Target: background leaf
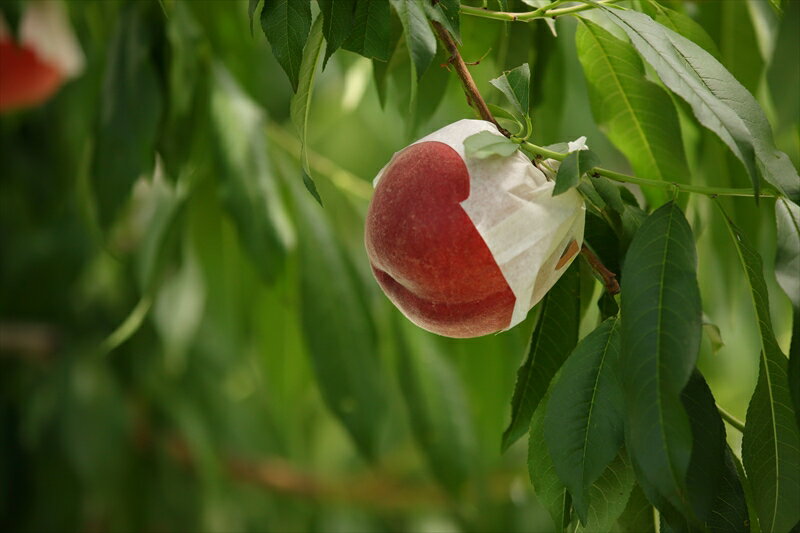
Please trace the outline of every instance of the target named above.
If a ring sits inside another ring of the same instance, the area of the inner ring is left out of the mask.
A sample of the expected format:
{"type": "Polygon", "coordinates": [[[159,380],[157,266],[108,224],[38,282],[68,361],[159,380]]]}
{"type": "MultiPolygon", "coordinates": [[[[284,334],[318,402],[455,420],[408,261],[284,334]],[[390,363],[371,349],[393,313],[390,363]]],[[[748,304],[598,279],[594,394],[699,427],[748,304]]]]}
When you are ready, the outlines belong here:
{"type": "Polygon", "coordinates": [[[716,499],[713,505],[712,515],[708,523],[708,528],[711,533],[721,533],[726,532],[735,533],[745,533],[750,531],[750,523],[745,495],[736,465],[737,460],[729,446],[726,445],[724,455],[724,466],[716,499]]]}
{"type": "Polygon", "coordinates": [[[123,9],[123,15],[116,24],[112,43],[109,48],[102,94],[102,102],[92,164],[92,183],[97,202],[99,219],[102,225],[109,226],[127,199],[136,179],[152,171],[155,158],[154,151],[158,126],[162,116],[163,98],[161,83],[151,55],[158,39],[157,30],[151,26],[150,20],[154,15],[150,5],[144,3],[128,4],[123,9]]]}
{"type": "Polygon", "coordinates": [[[734,224],[723,211],[731,235],[752,292],[752,301],[758,322],[761,344],[759,379],[749,405],[742,445],[742,457],[745,469],[752,485],[759,522],[763,531],[789,531],[800,518],[800,509],[795,504],[800,497],[800,456],[796,453],[800,446],[800,437],[792,405],[787,374],[787,360],[776,341],[769,312],[768,294],[763,274],[761,258],[734,224]]]}
{"type": "Polygon", "coordinates": [[[379,451],[387,405],[384,370],[377,356],[374,326],[367,309],[359,300],[360,292],[336,240],[319,212],[320,207],[309,202],[304,195],[295,193],[302,222],[299,226],[305,238],[300,241],[300,256],[301,272],[300,295],[302,300],[301,321],[316,378],[326,404],[348,430],[360,452],[368,458],[375,458],[379,451]],[[350,309],[346,314],[341,309],[350,309]]]}
{"type": "Polygon", "coordinates": [[[310,0],[265,0],[261,15],[261,22],[263,31],[272,47],[273,54],[278,61],[288,77],[294,91],[298,89],[303,49],[310,30],[312,18],[310,0]]]}
{"type": "Polygon", "coordinates": [[[642,474],[657,491],[676,508],[689,514],[685,482],[692,448],[692,436],[688,418],[680,400],[680,394],[689,379],[698,354],[702,329],[701,306],[695,270],[697,261],[692,232],[680,208],[675,203],[667,203],[646,219],[635,235],[625,259],[621,292],[622,377],[627,409],[626,447],[642,474]]]}
{"type": "Polygon", "coordinates": [[[447,360],[438,353],[435,344],[404,323],[406,333],[398,332],[398,376],[413,431],[420,450],[426,457],[430,468],[444,486],[455,492],[473,475],[476,462],[476,446],[468,399],[456,374],[447,360]]]}
{"type": "Polygon", "coordinates": [[[276,181],[271,171],[265,150],[265,119],[262,111],[242,91],[224,67],[217,65],[214,70],[214,78],[211,99],[211,110],[214,132],[218,145],[217,159],[220,170],[220,196],[235,223],[243,245],[250,255],[263,279],[267,281],[274,281],[282,269],[287,251],[294,243],[294,231],[280,197],[276,181]]]}
{"type": "Polygon", "coordinates": [[[532,335],[526,358],[519,369],[511,403],[511,420],[502,437],[502,447],[504,451],[528,430],[531,418],[553,377],[576,345],[578,340],[579,310],[579,277],[578,264],[573,264],[565,272],[556,284],[545,296],[539,305],[541,309],[538,321],[532,335]]]}

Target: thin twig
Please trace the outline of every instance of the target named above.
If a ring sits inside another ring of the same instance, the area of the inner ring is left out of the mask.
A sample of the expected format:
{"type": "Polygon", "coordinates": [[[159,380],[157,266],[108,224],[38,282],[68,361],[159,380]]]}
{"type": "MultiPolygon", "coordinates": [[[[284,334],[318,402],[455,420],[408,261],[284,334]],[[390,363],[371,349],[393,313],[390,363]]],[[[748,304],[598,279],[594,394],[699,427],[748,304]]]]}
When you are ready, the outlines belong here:
{"type": "Polygon", "coordinates": [[[486,103],[479,91],[458,49],[456,42],[450,34],[440,23],[433,21],[432,24],[439,38],[445,46],[450,55],[450,63],[453,65],[465,91],[470,104],[478,113],[482,119],[493,123],[503,135],[510,138],[511,134],[508,131],[501,127],[493,116],[486,103]]]}
{"type": "Polygon", "coordinates": [[[721,416],[728,424],[736,429],[740,432],[744,432],[745,427],[745,423],[739,420],[733,415],[727,411],[717,404],[717,409],[721,416]]]}
{"type": "Polygon", "coordinates": [[[587,261],[596,274],[601,278],[606,289],[609,294],[614,295],[620,293],[620,287],[616,278],[616,274],[608,269],[596,255],[584,244],[581,249],[581,253],[587,261]]]}

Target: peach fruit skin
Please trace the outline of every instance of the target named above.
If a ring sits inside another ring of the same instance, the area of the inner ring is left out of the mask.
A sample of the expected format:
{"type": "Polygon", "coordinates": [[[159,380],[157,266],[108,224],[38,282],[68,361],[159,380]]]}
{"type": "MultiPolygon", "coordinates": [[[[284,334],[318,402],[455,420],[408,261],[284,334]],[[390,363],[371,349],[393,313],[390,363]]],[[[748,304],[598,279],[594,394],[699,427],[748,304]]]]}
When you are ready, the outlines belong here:
{"type": "Polygon", "coordinates": [[[470,179],[467,167],[459,154],[445,143],[429,141],[411,145],[395,156],[384,172],[377,186],[366,217],[365,246],[375,278],[389,299],[413,322],[424,329],[448,337],[464,338],[485,335],[506,329],[510,323],[515,302],[515,297],[485,242],[460,204],[470,194],[470,179]]]}
{"type": "Polygon", "coordinates": [[[18,45],[10,38],[1,38],[0,43],[0,96],[0,111],[4,111],[36,105],[46,100],[56,92],[63,80],[63,76],[55,66],[45,61],[33,50],[26,46],[18,45]]]}

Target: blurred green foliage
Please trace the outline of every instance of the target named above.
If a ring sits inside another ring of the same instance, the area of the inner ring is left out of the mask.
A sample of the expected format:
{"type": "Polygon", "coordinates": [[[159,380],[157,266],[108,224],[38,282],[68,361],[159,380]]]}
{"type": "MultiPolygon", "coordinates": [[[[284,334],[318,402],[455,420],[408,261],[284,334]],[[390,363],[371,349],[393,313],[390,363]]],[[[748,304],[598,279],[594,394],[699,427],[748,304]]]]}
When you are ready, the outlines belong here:
{"type": "MultiPolygon", "coordinates": [[[[251,34],[247,0],[69,1],[69,11],[87,59],[87,70],[44,106],[0,117],[0,448],[0,528],[5,531],[550,531],[550,516],[534,495],[525,465],[528,448],[520,441],[501,455],[501,438],[510,418],[515,378],[537,318],[537,311],[510,332],[472,340],[443,339],[411,327],[374,284],[363,248],[363,223],[374,174],[403,146],[436,128],[473,115],[441,49],[421,77],[412,108],[409,91],[412,63],[402,40],[386,64],[356,55],[347,40],[317,75],[306,134],[309,166],[325,205],[323,210],[302,187],[301,147],[288,111],[293,89],[257,25],[251,34]]],[[[575,44],[575,20],[557,20],[558,39],[542,21],[515,24],[461,16],[461,49],[479,88],[491,103],[502,104],[502,94],[488,83],[503,71],[529,62],[534,139],[541,146],[585,136],[606,167],[630,171],[628,162],[596,123],[575,44]]],[[[776,143],[798,166],[798,2],[785,2],[783,19],[757,2],[663,2],[703,25],[721,62],[758,97],[775,127],[776,143]]],[[[758,375],[759,338],[749,290],[723,218],[705,197],[681,198],[697,242],[699,283],[705,315],[720,330],[723,344],[704,336],[698,363],[719,405],[743,419],[758,375]]],[[[773,201],[719,200],[764,260],[774,328],[782,351],[789,353],[792,309],[774,277],[775,241],[773,201]]],[[[697,124],[686,105],[676,102],[692,184],[748,188],[751,178],[719,140],[697,124]]],[[[580,269],[582,301],[582,337],[604,318],[595,303],[603,291],[584,264],[580,269]]],[[[740,434],[728,431],[729,443],[738,453],[740,434]]],[[[509,9],[530,10],[523,2],[508,1],[509,9]]]]}

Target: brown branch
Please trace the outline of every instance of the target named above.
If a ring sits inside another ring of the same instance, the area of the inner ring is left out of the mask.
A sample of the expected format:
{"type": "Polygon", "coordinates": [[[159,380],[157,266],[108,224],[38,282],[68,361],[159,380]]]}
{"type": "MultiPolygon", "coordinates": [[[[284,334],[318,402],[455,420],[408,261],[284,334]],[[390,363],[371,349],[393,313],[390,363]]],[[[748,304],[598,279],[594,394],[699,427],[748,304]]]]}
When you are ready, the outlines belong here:
{"type": "Polygon", "coordinates": [[[432,20],[432,24],[439,38],[446,48],[450,56],[449,62],[453,65],[460,79],[469,103],[478,113],[482,119],[493,123],[504,136],[510,137],[510,133],[506,129],[502,128],[493,116],[477,87],[458,49],[456,42],[447,30],[438,22],[432,20]]]}
{"type": "Polygon", "coordinates": [[[584,244],[581,249],[581,253],[587,261],[596,274],[601,278],[608,293],[612,295],[618,294],[620,291],[620,287],[615,273],[607,269],[600,259],[584,244]]]}
{"type": "Polygon", "coordinates": [[[55,327],[48,324],[29,322],[0,322],[0,355],[15,356],[40,363],[47,362],[59,348],[61,341],[61,335],[55,327]]]}

